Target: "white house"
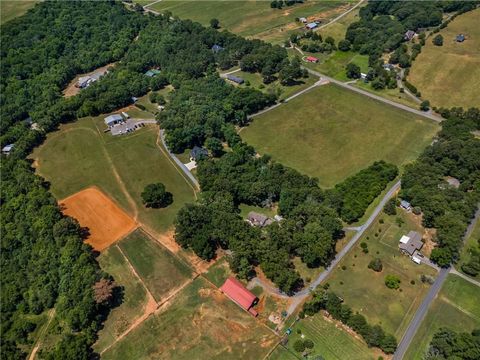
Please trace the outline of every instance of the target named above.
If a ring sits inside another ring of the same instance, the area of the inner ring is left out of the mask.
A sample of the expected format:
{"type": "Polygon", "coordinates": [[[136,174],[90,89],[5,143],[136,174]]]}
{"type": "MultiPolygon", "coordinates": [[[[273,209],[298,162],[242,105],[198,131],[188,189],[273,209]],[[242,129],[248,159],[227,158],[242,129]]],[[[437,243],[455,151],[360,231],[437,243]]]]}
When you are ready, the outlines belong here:
{"type": "Polygon", "coordinates": [[[125,119],[119,114],[112,114],[114,115],[106,116],[104,120],[106,125],[110,127],[123,121],[125,119]]]}

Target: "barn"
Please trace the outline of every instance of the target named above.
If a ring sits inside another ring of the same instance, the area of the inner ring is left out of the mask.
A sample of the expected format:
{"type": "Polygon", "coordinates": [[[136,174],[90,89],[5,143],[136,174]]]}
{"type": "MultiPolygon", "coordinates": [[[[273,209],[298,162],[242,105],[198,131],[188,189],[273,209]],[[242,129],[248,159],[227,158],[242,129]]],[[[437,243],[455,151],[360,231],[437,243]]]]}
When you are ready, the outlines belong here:
{"type": "Polygon", "coordinates": [[[248,312],[255,317],[259,314],[252,308],[258,302],[258,298],[252,293],[249,290],[245,288],[243,284],[234,277],[229,277],[225,282],[220,288],[222,292],[243,309],[248,312]]]}
{"type": "Polygon", "coordinates": [[[319,59],[318,61],[318,58],[312,56],[308,56],[304,59],[308,62],[314,63],[318,63],[319,59]]]}
{"type": "Polygon", "coordinates": [[[229,74],[225,77],[229,80],[238,84],[243,84],[244,82],[244,80],[242,78],[229,74]]]}

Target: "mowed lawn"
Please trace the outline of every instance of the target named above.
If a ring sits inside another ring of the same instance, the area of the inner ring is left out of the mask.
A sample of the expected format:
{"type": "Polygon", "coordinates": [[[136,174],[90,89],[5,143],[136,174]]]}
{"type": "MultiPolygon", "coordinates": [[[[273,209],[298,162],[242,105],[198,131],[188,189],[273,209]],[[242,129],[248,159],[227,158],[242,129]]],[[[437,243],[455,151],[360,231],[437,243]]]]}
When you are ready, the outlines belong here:
{"type": "Polygon", "coordinates": [[[151,238],[140,229],[138,229],[121,241],[118,245],[125,255],[128,260],[154,297],[157,302],[161,302],[174,290],[186,282],[192,276],[192,270],[178,258],[157,242],[151,238]]]}
{"type": "Polygon", "coordinates": [[[201,277],[195,280],[174,297],[167,307],[149,318],[103,354],[102,358],[106,360],[139,359],[183,359],[188,360],[201,358],[206,359],[263,359],[278,339],[274,334],[263,326],[249,314],[241,309],[201,277]]]}
{"type": "Polygon", "coordinates": [[[27,12],[30,8],[33,8],[35,4],[39,2],[39,0],[0,0],[0,24],[3,24],[17,17],[22,15],[27,12]]]}
{"type": "Polygon", "coordinates": [[[480,288],[455,275],[450,274],[444,284],[440,293],[431,305],[426,316],[416,334],[405,356],[406,359],[422,360],[430,342],[436,331],[442,327],[446,327],[458,332],[471,332],[472,330],[480,328],[480,288]]]}
{"type": "Polygon", "coordinates": [[[435,270],[426,265],[417,265],[408,257],[401,254],[398,248],[399,239],[411,230],[415,230],[423,234],[422,228],[418,224],[411,214],[406,214],[398,210],[397,216],[388,216],[382,213],[372,226],[365,233],[356,245],[345,257],[332,273],[326,282],[330,284],[330,289],[345,300],[345,303],[351,307],[353,311],[363,314],[371,324],[380,324],[386,332],[392,333],[399,341],[430,286],[421,282],[421,274],[435,277],[437,274],[435,270]],[[400,290],[393,290],[386,287],[384,281],[385,275],[397,275],[401,279],[400,290]],[[373,258],[380,258],[384,269],[380,272],[376,272],[368,268],[368,265],[373,258]],[[361,246],[362,241],[368,245],[368,254],[363,253],[361,246]],[[397,223],[396,217],[400,217],[404,222],[400,227],[397,223]]]}
{"type": "Polygon", "coordinates": [[[432,37],[428,37],[421,53],[413,63],[408,79],[411,83],[415,85],[422,94],[422,98],[427,99],[435,106],[448,108],[456,106],[467,108],[479,105],[480,93],[480,28],[479,24],[480,14],[480,8],[458,16],[444,29],[439,32],[444,38],[443,46],[433,46],[432,37]],[[461,33],[466,35],[466,40],[462,43],[457,43],[454,38],[461,33]]]}
{"type": "Polygon", "coordinates": [[[99,338],[93,348],[99,352],[108,346],[132,324],[134,320],[142,315],[147,302],[147,294],[146,290],[138,278],[132,272],[129,267],[126,259],[121,252],[118,246],[112,246],[102,253],[98,259],[102,270],[113,276],[116,285],[121,288],[121,302],[113,308],[98,334],[99,338]]]}
{"type": "Polygon", "coordinates": [[[439,128],[436,123],[333,85],[333,84],[318,87],[266,113],[254,118],[252,124],[242,130],[240,134],[245,141],[256,148],[259,153],[272,155],[274,159],[311,176],[318,177],[322,187],[330,187],[370,165],[377,160],[384,160],[399,165],[415,159],[430,142],[439,128]]]}
{"type": "Polygon", "coordinates": [[[245,36],[260,38],[267,41],[282,42],[288,38],[289,31],[301,28],[302,24],[294,20],[298,17],[313,17],[326,20],[348,9],[349,3],[353,6],[354,1],[309,1],[279,10],[270,8],[270,2],[262,1],[233,1],[229,0],[217,1],[167,1],[155,3],[150,8],[161,12],[168,11],[181,18],[188,19],[199,22],[204,25],[208,26],[212,18],[218,18],[221,28],[245,36]]]}
{"type": "Polygon", "coordinates": [[[60,127],[59,131],[49,134],[44,144],[35,150],[32,156],[36,161],[37,171],[51,183],[51,191],[59,201],[89,186],[97,186],[114,200],[132,216],[138,211],[138,220],[158,232],[164,232],[171,226],[177,212],[186,202],[193,201],[194,193],[192,188],[179,170],[170,161],[168,157],[156,143],[158,132],[157,125],[150,125],[135,132],[124,136],[113,137],[110,133],[104,133],[103,116],[94,118],[88,117],[60,127]],[[146,184],[162,182],[173,195],[174,202],[166,208],[160,209],[145,208],[142,203],[141,194],[146,184]],[[130,196],[135,204],[127,198],[126,191],[130,196]]]}
{"type": "Polygon", "coordinates": [[[376,359],[381,353],[377,350],[373,348],[368,348],[367,344],[358,337],[349,333],[336,322],[326,318],[321,313],[301,320],[292,328],[293,332],[289,337],[289,341],[287,346],[291,353],[289,354],[280,354],[276,359],[290,359],[291,354],[297,354],[300,359],[302,353],[296,353],[292,345],[303,335],[304,339],[309,339],[314,342],[314,346],[311,357],[312,359],[316,356],[321,356],[326,360],[342,360],[346,359],[365,360],[369,360],[376,359]],[[302,334],[297,334],[299,329],[302,334]]]}

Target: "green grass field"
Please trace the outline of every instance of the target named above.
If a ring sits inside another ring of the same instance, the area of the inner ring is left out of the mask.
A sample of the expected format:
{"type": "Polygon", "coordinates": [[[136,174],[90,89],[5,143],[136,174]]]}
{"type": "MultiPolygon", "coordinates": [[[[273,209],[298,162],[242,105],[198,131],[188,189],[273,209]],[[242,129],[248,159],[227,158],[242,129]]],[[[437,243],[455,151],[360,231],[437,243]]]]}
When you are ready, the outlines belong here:
{"type": "Polygon", "coordinates": [[[271,360],[295,360],[300,359],[302,358],[298,357],[292,352],[284,347],[280,345],[279,344],[269,356],[268,359],[271,360]]]}
{"type": "Polygon", "coordinates": [[[330,84],[319,87],[288,102],[273,110],[254,118],[253,123],[241,131],[240,136],[262,154],[267,153],[280,162],[311,176],[318,177],[322,187],[330,187],[381,159],[400,165],[415,159],[430,142],[439,128],[437,124],[419,117],[330,84]]]}
{"type": "Polygon", "coordinates": [[[442,327],[447,327],[455,331],[464,332],[469,332],[480,327],[480,303],[478,300],[480,297],[480,288],[470,283],[455,275],[449,275],[440,293],[431,305],[428,312],[406,354],[404,359],[409,359],[422,360],[430,342],[435,332],[442,327]]]}
{"type": "Polygon", "coordinates": [[[191,277],[192,271],[188,266],[173,255],[161,245],[154,240],[150,238],[141,230],[137,230],[121,241],[118,245],[154,297],[157,302],[161,302],[173,290],[182,285],[185,281],[191,277]]]}
{"type": "Polygon", "coordinates": [[[98,334],[99,338],[94,347],[97,352],[101,351],[111,344],[119,335],[128,329],[135,319],[142,315],[144,307],[147,301],[147,293],[144,287],[140,281],[131,271],[125,258],[117,246],[112,246],[103,252],[98,259],[102,270],[112,275],[117,285],[122,287],[123,299],[120,305],[113,308],[102,328],[98,334]]]}
{"type": "MultiPolygon", "coordinates": [[[[359,66],[362,72],[367,73],[368,71],[368,56],[359,54],[352,51],[343,52],[341,51],[335,51],[330,54],[314,53],[305,53],[305,56],[310,55],[319,59],[319,63],[303,63],[304,66],[320,72],[324,74],[335,78],[341,81],[348,81],[351,80],[347,78],[345,69],[347,64],[351,62],[359,66]]],[[[298,54],[297,50],[294,54],[298,54]]]]}
{"type": "MultiPolygon", "coordinates": [[[[249,87],[257,89],[265,93],[272,93],[277,95],[279,100],[285,99],[302,90],[314,84],[317,79],[311,75],[307,78],[299,80],[297,84],[290,86],[282,86],[278,80],[266,85],[263,83],[262,76],[258,73],[252,73],[239,71],[232,74],[243,79],[250,84],[247,86],[245,83],[239,86],[244,88],[249,87]]],[[[232,83],[231,82],[227,80],[228,83],[232,83]]]]}
{"type": "Polygon", "coordinates": [[[17,17],[22,15],[27,12],[30,8],[33,8],[35,4],[39,2],[39,0],[23,0],[19,1],[5,0],[0,0],[0,24],[3,24],[17,17]]]}
{"type": "Polygon", "coordinates": [[[329,36],[333,37],[336,43],[344,39],[347,29],[350,24],[354,22],[359,21],[360,18],[358,14],[361,7],[366,5],[365,3],[360,6],[335,22],[319,30],[319,33],[322,37],[324,39],[329,36]]]}
{"type": "Polygon", "coordinates": [[[154,4],[151,8],[160,12],[171,11],[174,15],[196,21],[208,26],[211,19],[216,17],[220,22],[220,27],[244,36],[259,38],[266,41],[281,42],[288,38],[289,32],[301,28],[302,24],[295,22],[295,17],[307,17],[311,16],[326,21],[347,9],[344,5],[355,2],[350,1],[310,1],[290,7],[285,7],[280,10],[270,8],[270,2],[262,1],[173,1],[167,0],[154,4]]]}
{"type": "Polygon", "coordinates": [[[330,289],[338,295],[344,298],[346,303],[354,310],[364,315],[371,324],[380,324],[386,332],[393,334],[399,341],[418,306],[428,290],[429,286],[421,283],[420,278],[422,274],[436,276],[436,271],[426,265],[417,265],[411,261],[409,257],[402,255],[398,249],[398,243],[401,236],[413,230],[423,233],[422,229],[414,218],[412,214],[406,214],[398,210],[398,215],[393,217],[382,214],[366,232],[357,244],[335,269],[326,281],[330,284],[330,289]],[[388,289],[384,283],[384,279],[387,274],[397,275],[401,281],[400,290],[388,289]],[[369,263],[373,258],[380,258],[383,265],[383,272],[375,272],[367,267],[369,263]],[[360,246],[361,241],[367,243],[369,252],[364,254],[360,246]],[[397,216],[403,219],[404,223],[400,226],[395,222],[397,216]],[[384,223],[380,224],[380,217],[384,223]],[[411,284],[412,279],[415,283],[411,284]]]}
{"type": "Polygon", "coordinates": [[[314,316],[305,318],[301,320],[292,328],[293,332],[289,337],[289,341],[287,345],[292,354],[287,354],[282,351],[277,359],[293,359],[293,354],[297,354],[300,359],[302,353],[296,353],[293,347],[294,342],[304,336],[304,339],[311,339],[314,343],[314,347],[312,353],[309,358],[314,358],[319,355],[326,360],[342,360],[346,359],[365,360],[372,360],[378,357],[377,350],[368,347],[364,341],[354,336],[343,329],[337,326],[336,322],[325,319],[321,313],[314,316]],[[296,333],[300,330],[301,334],[296,333]]]}
{"type": "Polygon", "coordinates": [[[156,145],[158,130],[153,124],[128,135],[112,137],[110,133],[104,133],[103,116],[94,118],[84,118],[72,123],[61,126],[59,131],[49,134],[44,144],[35,150],[32,156],[36,160],[37,171],[51,183],[51,190],[55,197],[60,200],[90,186],[97,186],[111,197],[130,214],[134,214],[135,210],[126,195],[124,189],[129,193],[138,212],[138,220],[158,232],[166,231],[172,224],[177,211],[186,203],[195,199],[193,190],[179,169],[174,166],[166,154],[156,145]],[[161,181],[173,195],[174,203],[163,209],[147,209],[141,202],[141,193],[146,185],[161,181]]]}
{"type": "Polygon", "coordinates": [[[415,85],[422,94],[422,98],[430,100],[432,105],[447,108],[457,106],[467,108],[479,105],[480,91],[479,79],[480,75],[480,27],[478,23],[480,16],[480,8],[458,16],[444,29],[440,31],[444,39],[443,46],[433,46],[432,37],[428,37],[421,53],[413,63],[408,79],[411,83],[415,85]],[[465,33],[466,39],[462,44],[455,41],[456,34],[465,33]]]}
{"type": "Polygon", "coordinates": [[[128,359],[195,359],[200,357],[206,359],[262,359],[274,345],[278,339],[274,334],[261,325],[249,314],[244,311],[201,278],[198,278],[177,295],[166,309],[150,317],[138,327],[102,355],[105,360],[113,359],[117,360],[128,359]]]}

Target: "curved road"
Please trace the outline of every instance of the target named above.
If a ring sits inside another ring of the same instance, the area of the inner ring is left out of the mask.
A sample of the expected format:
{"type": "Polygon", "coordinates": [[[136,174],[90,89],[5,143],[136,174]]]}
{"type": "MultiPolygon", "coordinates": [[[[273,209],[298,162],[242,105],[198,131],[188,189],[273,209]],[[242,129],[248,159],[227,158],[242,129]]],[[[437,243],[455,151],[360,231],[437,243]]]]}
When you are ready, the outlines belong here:
{"type": "Polygon", "coordinates": [[[328,267],[306,288],[296,293],[290,297],[276,288],[269,284],[264,283],[261,279],[257,278],[252,279],[250,283],[263,287],[266,291],[282,297],[294,299],[287,311],[289,315],[293,313],[298,305],[322,282],[326,279],[342,259],[352,248],[374,221],[382,210],[386,203],[400,188],[401,183],[400,180],[394,184],[384,196],[365,223],[358,227],[358,231],[342,250],[338,253],[328,267]]]}

